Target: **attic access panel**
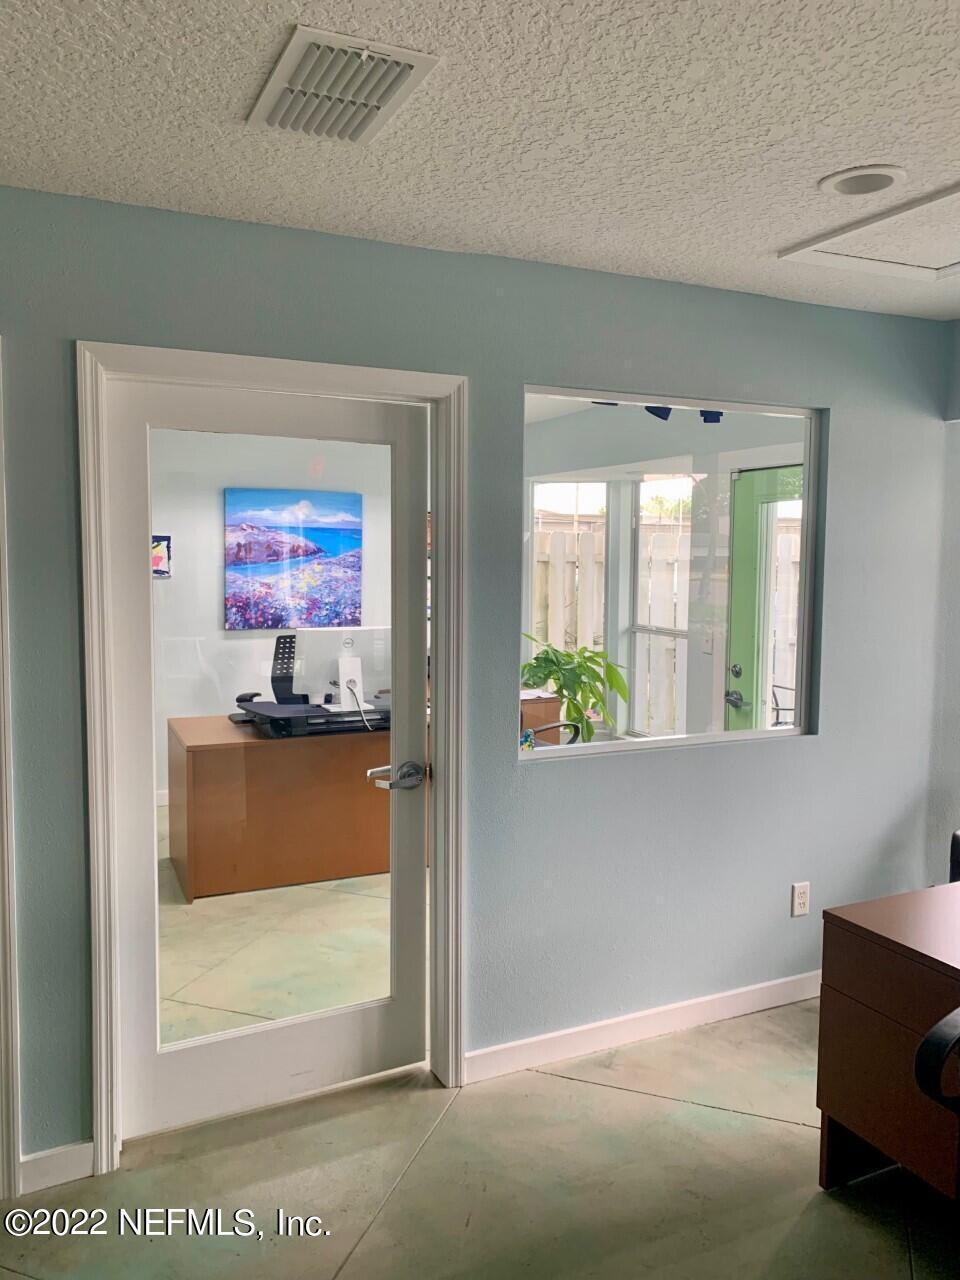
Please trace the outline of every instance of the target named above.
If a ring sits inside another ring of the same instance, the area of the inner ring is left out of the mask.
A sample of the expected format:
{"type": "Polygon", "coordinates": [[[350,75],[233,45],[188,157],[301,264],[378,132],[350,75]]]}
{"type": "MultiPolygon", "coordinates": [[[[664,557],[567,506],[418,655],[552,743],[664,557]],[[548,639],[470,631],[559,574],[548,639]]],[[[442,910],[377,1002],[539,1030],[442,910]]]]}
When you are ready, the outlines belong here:
{"type": "Polygon", "coordinates": [[[249,122],[318,138],[350,142],[369,142],[396,112],[439,60],[435,57],[405,49],[365,42],[359,39],[297,25],[248,117],[249,122]]]}
{"type": "Polygon", "coordinates": [[[933,284],[960,274],[960,186],[953,186],[812,238],[780,252],[777,257],[811,264],[926,280],[933,284]]]}

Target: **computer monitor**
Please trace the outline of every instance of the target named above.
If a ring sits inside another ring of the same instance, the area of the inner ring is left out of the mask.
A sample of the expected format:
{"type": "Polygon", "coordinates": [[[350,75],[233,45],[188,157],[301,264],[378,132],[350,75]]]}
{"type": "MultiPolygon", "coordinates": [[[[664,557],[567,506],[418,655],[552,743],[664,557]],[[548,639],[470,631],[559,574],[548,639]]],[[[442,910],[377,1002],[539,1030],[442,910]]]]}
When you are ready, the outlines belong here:
{"type": "MultiPolygon", "coordinates": [[[[349,627],[335,628],[300,629],[296,633],[296,657],[293,688],[295,692],[307,694],[311,703],[322,704],[325,695],[332,694],[334,703],[341,704],[340,694],[333,682],[339,680],[341,659],[359,660],[361,665],[363,696],[367,705],[376,694],[390,689],[391,673],[391,629],[387,627],[349,627]]],[[[356,710],[348,699],[345,704],[345,710],[356,710]]]]}

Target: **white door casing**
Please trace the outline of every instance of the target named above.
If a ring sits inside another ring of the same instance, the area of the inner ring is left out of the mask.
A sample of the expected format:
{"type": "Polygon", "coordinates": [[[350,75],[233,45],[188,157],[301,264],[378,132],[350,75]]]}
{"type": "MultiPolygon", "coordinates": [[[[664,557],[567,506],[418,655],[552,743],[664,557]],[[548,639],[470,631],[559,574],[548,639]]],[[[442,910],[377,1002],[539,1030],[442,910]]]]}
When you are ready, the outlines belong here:
{"type": "MultiPolygon", "coordinates": [[[[432,819],[434,1068],[446,1084],[458,1084],[462,1068],[459,1026],[460,584],[464,386],[463,379],[200,353],[79,344],[91,795],[91,865],[94,927],[96,1172],[115,1167],[121,1137],[274,1103],[423,1058],[423,881],[414,856],[394,860],[393,997],[386,1001],[249,1028],[161,1049],[157,1044],[155,922],[147,945],[137,937],[150,901],[155,920],[155,859],[122,857],[126,841],[152,850],[152,753],[147,746],[152,711],[150,645],[150,578],[144,570],[149,520],[147,425],[390,443],[394,473],[395,671],[409,671],[394,710],[393,760],[424,758],[422,679],[411,678],[423,653],[422,589],[401,577],[422,555],[426,501],[425,443],[428,415],[433,439],[435,676],[432,819]],[[122,1118],[118,1098],[122,1056],[124,1084],[122,1118]]],[[[398,840],[422,847],[422,797],[402,792],[393,795],[393,824],[398,840]]]]}

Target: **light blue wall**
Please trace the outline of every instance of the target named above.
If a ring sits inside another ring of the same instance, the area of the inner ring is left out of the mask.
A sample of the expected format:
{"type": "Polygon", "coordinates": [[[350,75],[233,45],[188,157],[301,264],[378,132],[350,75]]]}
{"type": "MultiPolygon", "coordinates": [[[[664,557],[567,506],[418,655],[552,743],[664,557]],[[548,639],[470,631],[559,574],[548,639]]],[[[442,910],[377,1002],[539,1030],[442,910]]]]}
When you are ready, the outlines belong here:
{"type": "Polygon", "coordinates": [[[960,421],[960,319],[950,323],[950,370],[947,396],[946,417],[953,421],[960,421]]]}
{"type": "Polygon", "coordinates": [[[939,633],[935,706],[934,741],[931,772],[928,871],[930,880],[943,880],[947,876],[949,842],[952,832],[960,828],[960,684],[957,679],[957,653],[960,646],[960,465],[960,320],[950,324],[952,346],[948,392],[944,471],[944,495],[941,576],[939,594],[939,633]]]}
{"type": "Polygon", "coordinates": [[[79,338],[461,373],[470,377],[466,916],[467,1046],[477,1048],[817,967],[821,906],[922,883],[928,802],[949,326],[521,262],[438,253],[6,189],[0,191],[0,330],[4,343],[14,676],[13,706],[25,1150],[78,1140],[90,1134],[88,911],[85,875],[76,419],[72,340],[79,338]],[[820,735],[804,739],[664,749],[577,762],[517,763],[516,745],[523,382],[830,408],[820,735]],[[789,882],[810,879],[814,908],[808,920],[788,920],[789,882]]]}

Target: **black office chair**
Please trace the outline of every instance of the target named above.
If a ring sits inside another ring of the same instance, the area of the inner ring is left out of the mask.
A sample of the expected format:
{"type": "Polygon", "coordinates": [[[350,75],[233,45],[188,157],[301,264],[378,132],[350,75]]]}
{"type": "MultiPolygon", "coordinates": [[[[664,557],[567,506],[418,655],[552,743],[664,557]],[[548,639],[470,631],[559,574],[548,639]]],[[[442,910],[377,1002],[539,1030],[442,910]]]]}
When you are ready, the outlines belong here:
{"type": "Polygon", "coordinates": [[[792,704],[788,706],[782,705],[778,690],[790,695],[796,695],[793,687],[775,684],[771,686],[774,712],[774,727],[793,725],[795,713],[794,698],[787,697],[783,700],[792,704]]]}
{"type": "MultiPolygon", "coordinates": [[[[923,1093],[950,1111],[960,1115],[960,1096],[945,1094],[942,1082],[944,1069],[960,1043],[960,1009],[955,1009],[935,1024],[925,1035],[916,1052],[914,1066],[915,1080],[923,1093]]],[[[952,834],[950,848],[949,883],[960,882],[960,829],[952,834]]]]}
{"type": "Polygon", "coordinates": [[[548,731],[558,729],[567,729],[571,730],[571,737],[565,745],[571,745],[577,742],[580,737],[580,726],[572,722],[566,721],[558,721],[531,728],[535,739],[538,735],[548,731]]]}

